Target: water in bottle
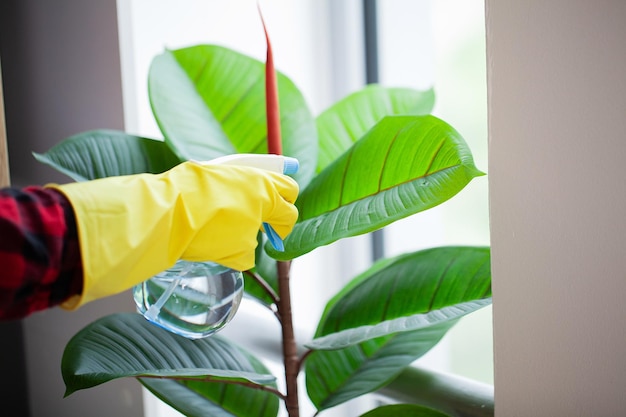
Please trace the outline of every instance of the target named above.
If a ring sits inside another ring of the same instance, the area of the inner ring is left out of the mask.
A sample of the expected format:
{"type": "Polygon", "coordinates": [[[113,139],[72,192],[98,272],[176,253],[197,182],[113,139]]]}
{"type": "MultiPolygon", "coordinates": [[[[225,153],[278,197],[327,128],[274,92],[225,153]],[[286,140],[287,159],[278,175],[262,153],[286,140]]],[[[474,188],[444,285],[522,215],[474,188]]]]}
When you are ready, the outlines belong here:
{"type": "MultiPolygon", "coordinates": [[[[148,280],[134,287],[133,295],[138,312],[151,322],[167,330],[191,339],[196,339],[210,336],[225,326],[234,316],[242,299],[244,283],[243,273],[212,262],[194,262],[179,260],[173,267],[154,276],[148,280]]],[[[233,154],[198,164],[227,164],[253,167],[286,174],[295,174],[298,170],[299,164],[297,159],[279,155],[233,154]]],[[[270,242],[277,250],[284,250],[282,239],[269,224],[264,223],[263,227],[270,242]]]]}
{"type": "Polygon", "coordinates": [[[206,337],[218,331],[228,323],[236,313],[243,295],[243,277],[241,272],[210,262],[190,262],[180,260],[171,268],[134,287],[133,294],[138,311],[151,322],[173,332],[191,339],[206,337]]]}

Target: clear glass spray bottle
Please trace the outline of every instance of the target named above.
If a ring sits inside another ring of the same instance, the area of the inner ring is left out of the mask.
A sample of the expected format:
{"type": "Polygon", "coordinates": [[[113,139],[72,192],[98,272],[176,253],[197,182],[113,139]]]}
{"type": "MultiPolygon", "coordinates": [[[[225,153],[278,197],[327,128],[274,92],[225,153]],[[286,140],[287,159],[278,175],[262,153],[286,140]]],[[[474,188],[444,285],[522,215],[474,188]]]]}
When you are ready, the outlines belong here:
{"type": "MultiPolygon", "coordinates": [[[[180,260],[172,267],[133,287],[133,295],[137,309],[147,320],[167,330],[191,339],[196,339],[210,336],[225,326],[234,316],[242,299],[244,284],[243,273],[213,262],[195,262],[180,260]]],[[[297,159],[274,154],[233,154],[198,164],[224,164],[248,166],[286,174],[295,174],[299,166],[297,159]]],[[[284,250],[282,239],[269,224],[264,223],[263,227],[270,242],[277,250],[284,250]]]]}

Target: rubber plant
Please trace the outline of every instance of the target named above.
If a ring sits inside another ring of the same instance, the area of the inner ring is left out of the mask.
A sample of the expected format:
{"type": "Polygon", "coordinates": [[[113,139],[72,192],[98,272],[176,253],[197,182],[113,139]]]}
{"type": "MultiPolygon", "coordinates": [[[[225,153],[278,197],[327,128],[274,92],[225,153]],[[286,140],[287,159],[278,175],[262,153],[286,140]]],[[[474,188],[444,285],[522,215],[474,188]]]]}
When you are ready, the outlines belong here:
{"type": "MultiPolygon", "coordinates": [[[[352,280],[327,303],[312,341],[295,341],[290,299],[291,265],[300,256],[341,239],[375,231],[395,221],[439,205],[457,194],[473,179],[485,174],[475,167],[470,150],[461,135],[445,121],[431,115],[435,92],[370,85],[340,100],[314,118],[297,86],[286,76],[274,70],[269,37],[266,63],[217,45],[197,45],[163,52],[152,60],[148,80],[150,103],[164,139],[140,137],[119,131],[99,130],[83,132],[64,140],[36,158],[79,181],[117,175],[164,171],[187,159],[206,160],[232,153],[282,153],[300,159],[300,170],[294,177],[302,189],[296,203],[300,216],[281,253],[275,250],[260,233],[255,268],[245,272],[245,293],[263,305],[280,320],[285,374],[285,393],[278,389],[275,377],[253,353],[219,335],[192,341],[154,326],[138,314],[120,313],[103,317],[85,327],[70,340],[63,354],[62,369],[67,395],[117,378],[133,377],[163,401],[187,416],[275,417],[283,406],[290,417],[300,416],[298,374],[305,372],[307,396],[320,412],[383,387],[434,346],[460,318],[491,303],[490,251],[488,247],[456,246],[437,247],[380,260],[352,280]],[[299,354],[298,346],[304,346],[305,353],[299,354]]],[[[419,405],[399,404],[380,407],[363,416],[446,416],[443,412],[419,405]]]]}

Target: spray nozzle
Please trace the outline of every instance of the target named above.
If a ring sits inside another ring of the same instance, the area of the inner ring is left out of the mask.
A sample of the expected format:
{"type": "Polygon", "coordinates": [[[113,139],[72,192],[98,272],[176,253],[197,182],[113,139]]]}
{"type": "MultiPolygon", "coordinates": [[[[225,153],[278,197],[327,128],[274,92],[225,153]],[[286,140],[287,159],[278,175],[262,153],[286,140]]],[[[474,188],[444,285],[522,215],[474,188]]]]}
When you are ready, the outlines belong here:
{"type": "Polygon", "coordinates": [[[291,175],[297,173],[297,172],[299,168],[299,163],[298,159],[290,157],[283,157],[284,159],[283,174],[291,175]]]}

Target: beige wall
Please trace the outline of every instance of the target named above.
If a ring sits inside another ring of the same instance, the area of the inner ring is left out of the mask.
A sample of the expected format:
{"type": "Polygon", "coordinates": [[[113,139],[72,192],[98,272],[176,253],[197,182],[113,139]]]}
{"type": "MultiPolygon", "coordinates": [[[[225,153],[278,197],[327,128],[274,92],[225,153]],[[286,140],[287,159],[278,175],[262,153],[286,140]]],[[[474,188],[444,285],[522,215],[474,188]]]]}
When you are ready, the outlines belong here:
{"type": "Polygon", "coordinates": [[[487,23],[489,104],[489,169],[494,291],[495,415],[505,417],[626,416],[626,222],[626,2],[618,0],[585,1],[559,0],[546,1],[486,0],[487,23]]]}

